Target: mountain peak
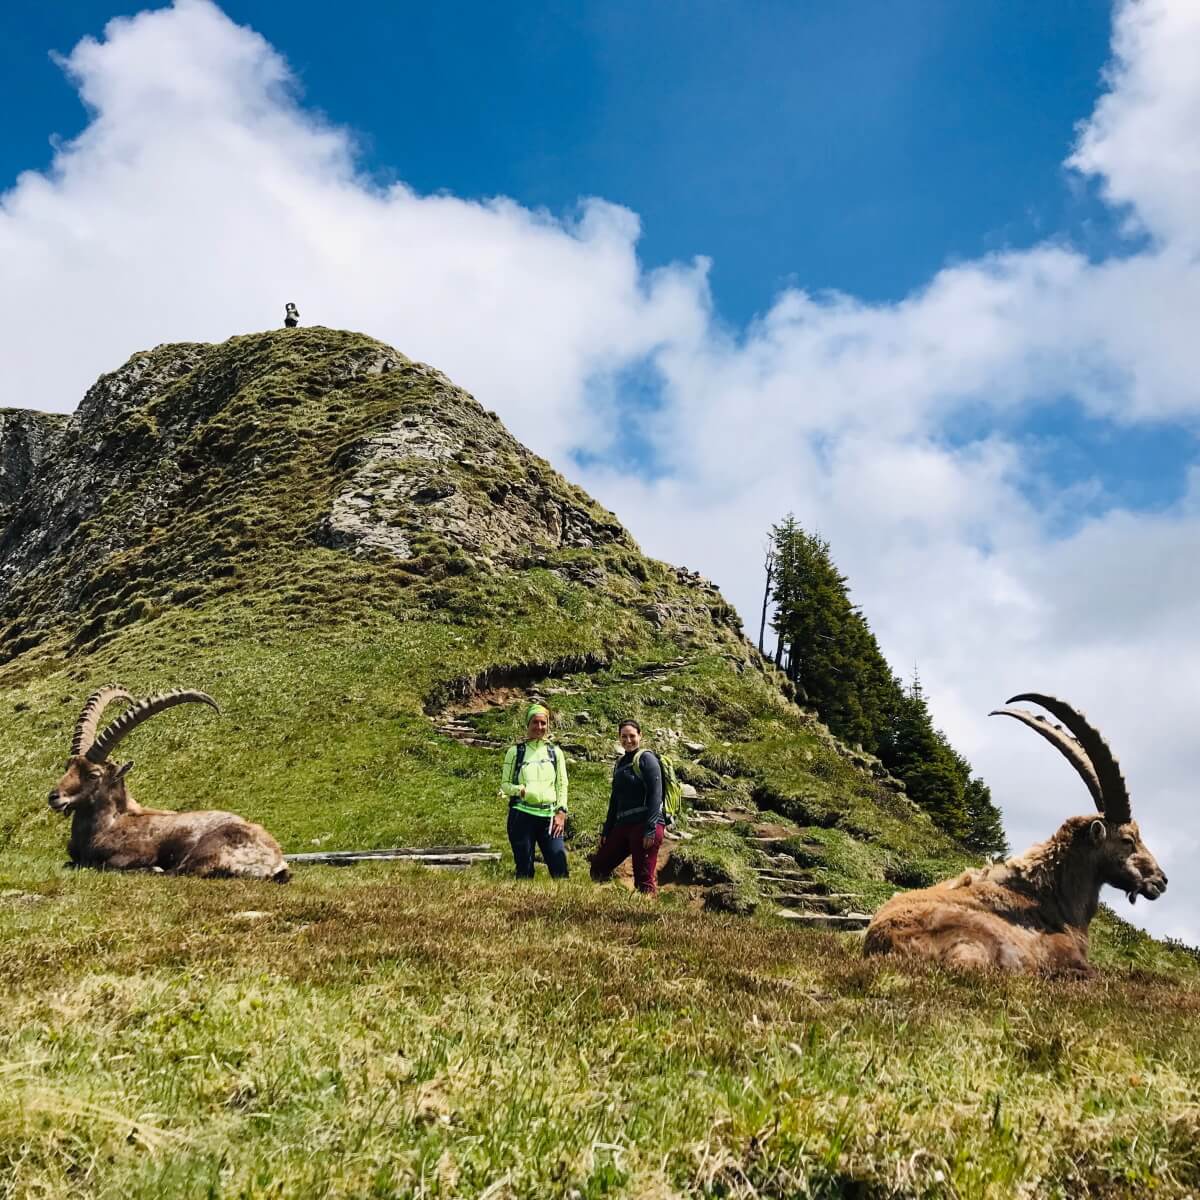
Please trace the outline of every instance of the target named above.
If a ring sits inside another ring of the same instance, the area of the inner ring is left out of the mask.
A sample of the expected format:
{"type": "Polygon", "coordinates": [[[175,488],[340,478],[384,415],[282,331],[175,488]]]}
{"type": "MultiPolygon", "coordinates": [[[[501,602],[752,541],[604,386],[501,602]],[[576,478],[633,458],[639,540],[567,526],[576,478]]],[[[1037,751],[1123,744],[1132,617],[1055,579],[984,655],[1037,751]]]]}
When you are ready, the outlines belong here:
{"type": "MultiPolygon", "coordinates": [[[[481,572],[543,568],[636,605],[650,625],[717,626],[722,640],[740,641],[735,613],[711,588],[645,559],[618,520],[511,436],[497,417],[440,372],[362,334],[311,327],[235,337],[222,344],[173,343],[139,353],[92,385],[65,427],[47,433],[0,536],[0,619],[10,626],[5,639],[24,649],[75,613],[83,613],[81,637],[113,630],[135,597],[137,613],[175,603],[202,603],[206,591],[271,589],[325,551],[324,570],[337,572],[336,562],[371,561],[393,582],[428,585],[481,572]]],[[[12,429],[36,428],[28,413],[12,429]]]]}

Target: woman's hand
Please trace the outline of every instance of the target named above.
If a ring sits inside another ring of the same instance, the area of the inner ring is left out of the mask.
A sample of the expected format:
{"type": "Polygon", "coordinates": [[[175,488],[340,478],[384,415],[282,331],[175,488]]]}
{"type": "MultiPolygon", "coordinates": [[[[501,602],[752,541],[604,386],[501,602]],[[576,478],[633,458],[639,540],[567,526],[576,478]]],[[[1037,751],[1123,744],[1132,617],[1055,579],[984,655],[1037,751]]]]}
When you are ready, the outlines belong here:
{"type": "Polygon", "coordinates": [[[656,839],[655,833],[645,834],[643,840],[643,849],[648,851],[654,848],[656,839]]]}
{"type": "Polygon", "coordinates": [[[556,838],[562,836],[565,827],[566,817],[566,813],[560,810],[556,812],[552,820],[550,830],[550,835],[556,838]]]}

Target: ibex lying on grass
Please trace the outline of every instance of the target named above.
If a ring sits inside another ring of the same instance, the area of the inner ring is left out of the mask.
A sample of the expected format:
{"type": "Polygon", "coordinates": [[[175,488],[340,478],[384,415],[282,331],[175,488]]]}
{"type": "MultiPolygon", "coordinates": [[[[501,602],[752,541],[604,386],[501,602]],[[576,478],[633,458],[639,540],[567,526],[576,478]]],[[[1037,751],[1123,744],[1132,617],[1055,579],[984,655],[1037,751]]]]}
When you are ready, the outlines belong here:
{"type": "Polygon", "coordinates": [[[279,845],[263,827],[225,811],[176,812],[144,809],[128,795],[124,778],[133,764],[115,765],[107,759],[113,748],[138,725],[168,708],[187,702],[201,702],[218,709],[215,701],[204,692],[179,690],[138,701],[97,736],[96,729],[103,711],[113,701],[134,699],[124,688],[113,685],[101,689],[89,697],[77,722],[65,773],[48,796],[53,810],[73,817],[68,853],[74,865],[123,870],[142,869],[201,876],[245,877],[286,882],[290,875],[279,845]]]}
{"type": "Polygon", "coordinates": [[[1087,961],[1089,925],[1098,908],[1100,889],[1105,883],[1125,891],[1132,904],[1140,894],[1153,901],[1166,890],[1167,878],[1143,843],[1130,811],[1130,797],[1118,765],[1102,736],[1071,706],[1050,696],[1031,693],[1014,696],[1008,703],[1031,701],[1049,710],[1067,729],[1022,709],[1005,707],[989,715],[1009,715],[1029,726],[1059,749],[1083,778],[1101,816],[1071,818],[1048,840],[1005,862],[968,872],[932,887],[897,895],[882,906],[868,927],[864,949],[867,954],[896,952],[932,958],[946,964],[1018,972],[1091,972],[1087,961]]]}

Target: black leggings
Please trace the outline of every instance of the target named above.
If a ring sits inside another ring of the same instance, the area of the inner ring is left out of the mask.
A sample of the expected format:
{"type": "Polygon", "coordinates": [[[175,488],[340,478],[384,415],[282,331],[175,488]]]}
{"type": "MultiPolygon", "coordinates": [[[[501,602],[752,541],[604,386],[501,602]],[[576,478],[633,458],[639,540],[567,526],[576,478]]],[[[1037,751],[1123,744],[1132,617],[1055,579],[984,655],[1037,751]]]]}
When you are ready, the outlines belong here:
{"type": "Polygon", "coordinates": [[[563,838],[550,836],[550,822],[547,818],[534,816],[510,806],[508,815],[507,832],[515,862],[515,873],[518,878],[534,878],[534,844],[539,848],[552,878],[568,878],[568,864],[563,838]]]}

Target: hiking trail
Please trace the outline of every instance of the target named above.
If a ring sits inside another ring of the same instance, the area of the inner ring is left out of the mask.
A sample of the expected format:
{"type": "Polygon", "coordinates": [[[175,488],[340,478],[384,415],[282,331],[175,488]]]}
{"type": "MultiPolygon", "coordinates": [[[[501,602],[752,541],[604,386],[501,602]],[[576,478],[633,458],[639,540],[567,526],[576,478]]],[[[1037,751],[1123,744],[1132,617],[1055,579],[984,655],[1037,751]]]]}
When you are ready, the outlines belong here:
{"type": "MultiPolygon", "coordinates": [[[[680,827],[666,830],[664,846],[693,839],[701,830],[726,828],[742,838],[749,849],[751,869],[755,872],[766,910],[778,918],[803,927],[840,931],[865,930],[872,914],[856,910],[852,903],[861,899],[858,893],[835,893],[776,847],[795,838],[798,831],[776,822],[764,823],[758,810],[742,804],[709,808],[710,797],[689,783],[682,784],[689,809],[680,827]]],[[[481,716],[497,709],[557,694],[579,694],[581,690],[598,686],[590,679],[580,687],[538,681],[537,686],[482,688],[443,709],[431,718],[438,733],[474,750],[504,751],[509,742],[487,735],[477,724],[481,716]]],[[[692,664],[685,657],[622,671],[615,678],[620,683],[664,683],[692,664]]],[[[554,741],[568,754],[586,749],[572,742],[569,729],[554,741]]],[[[681,738],[677,746],[692,755],[703,751],[704,745],[681,738]]],[[[670,883],[669,849],[662,863],[670,883]]]]}

